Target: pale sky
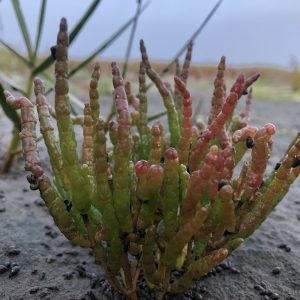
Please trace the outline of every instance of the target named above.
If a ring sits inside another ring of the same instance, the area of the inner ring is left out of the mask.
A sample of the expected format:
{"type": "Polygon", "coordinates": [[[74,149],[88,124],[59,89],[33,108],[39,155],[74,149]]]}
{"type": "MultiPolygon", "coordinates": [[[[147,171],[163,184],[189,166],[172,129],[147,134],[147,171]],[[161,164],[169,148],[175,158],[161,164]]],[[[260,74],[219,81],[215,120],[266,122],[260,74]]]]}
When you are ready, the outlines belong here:
{"type": "MultiPolygon", "coordinates": [[[[217,63],[221,55],[226,55],[228,65],[267,64],[289,67],[293,58],[300,62],[300,0],[224,0],[217,12],[204,30],[195,41],[193,62],[200,63],[217,63]]],[[[171,59],[181,46],[197,28],[217,1],[209,0],[152,0],[150,5],[145,12],[141,15],[135,37],[131,58],[139,59],[138,43],[140,38],[145,40],[149,55],[153,59],[166,60],[171,59]]],[[[136,0],[102,0],[90,21],[70,49],[70,56],[82,58],[92,52],[98,45],[104,41],[118,28],[136,12],[136,0]]],[[[58,0],[48,0],[47,5],[47,11],[40,52],[47,53],[50,46],[55,44],[59,20],[64,15],[68,20],[70,30],[92,1],[58,0]]],[[[15,47],[21,49],[23,42],[12,7],[11,0],[1,0],[0,5],[0,37],[15,47]]],[[[20,0],[29,31],[35,35],[35,30],[38,20],[40,0],[20,0]]],[[[113,45],[99,56],[106,59],[123,59],[130,30],[127,30],[125,34],[113,45]]]]}

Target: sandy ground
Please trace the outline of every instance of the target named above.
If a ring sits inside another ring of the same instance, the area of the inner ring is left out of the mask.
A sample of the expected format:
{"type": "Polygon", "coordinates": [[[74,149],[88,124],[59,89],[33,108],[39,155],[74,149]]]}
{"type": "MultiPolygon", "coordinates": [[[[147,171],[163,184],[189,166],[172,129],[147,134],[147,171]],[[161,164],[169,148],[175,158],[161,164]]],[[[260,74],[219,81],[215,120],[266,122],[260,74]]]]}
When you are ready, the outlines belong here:
{"type": "MultiPolygon", "coordinates": [[[[104,283],[102,270],[95,263],[88,250],[73,246],[58,231],[37,192],[30,191],[23,171],[23,162],[20,158],[15,164],[11,173],[0,178],[0,299],[10,300],[25,299],[62,299],[67,300],[92,299],[123,299],[104,283]]],[[[276,299],[295,300],[300,298],[300,182],[298,179],[283,201],[272,213],[264,224],[237,250],[220,266],[212,273],[198,282],[186,294],[169,297],[169,299],[194,299],[235,300],[276,299]]],[[[275,145],[269,168],[274,167],[297,130],[300,130],[300,104],[292,102],[270,102],[261,100],[254,103],[252,124],[262,125],[263,121],[272,122],[278,127],[278,133],[275,139],[275,145]]],[[[140,299],[153,299],[141,280],[138,293],[140,299]]],[[[0,124],[4,140],[10,129],[7,121],[2,118],[0,124]]],[[[200,112],[205,114],[209,106],[208,101],[204,101],[200,112]]],[[[153,111],[161,109],[157,99],[153,97],[151,105],[157,108],[153,111]]],[[[44,165],[48,165],[45,151],[42,147],[41,154],[44,165]]],[[[195,100],[206,98],[202,95],[197,94],[195,100]]]]}

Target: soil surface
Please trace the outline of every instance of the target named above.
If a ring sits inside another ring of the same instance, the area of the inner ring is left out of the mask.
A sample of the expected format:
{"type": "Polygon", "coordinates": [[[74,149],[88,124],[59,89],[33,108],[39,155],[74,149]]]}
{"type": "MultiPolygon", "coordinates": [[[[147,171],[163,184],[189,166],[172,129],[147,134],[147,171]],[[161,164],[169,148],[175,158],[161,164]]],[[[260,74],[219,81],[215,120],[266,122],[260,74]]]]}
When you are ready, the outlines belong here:
{"type": "MultiPolygon", "coordinates": [[[[67,300],[92,299],[124,299],[105,283],[100,267],[95,264],[89,250],[73,246],[59,231],[54,224],[37,191],[30,190],[23,171],[24,161],[20,158],[16,161],[10,174],[0,177],[0,299],[62,299],[67,300]]],[[[300,183],[299,178],[285,197],[259,229],[237,250],[223,263],[184,294],[168,297],[168,299],[196,299],[233,300],[278,299],[293,300],[300,299],[300,183]]],[[[300,127],[300,104],[293,102],[270,102],[261,100],[254,102],[251,124],[261,126],[265,121],[274,123],[279,131],[274,140],[274,147],[268,170],[273,168],[300,127]]],[[[138,290],[139,299],[154,299],[154,295],[146,287],[141,278],[138,290]]],[[[0,121],[2,140],[7,141],[11,129],[8,121],[1,117],[0,121]]],[[[49,163],[45,149],[41,146],[41,155],[44,167],[49,163]]],[[[155,96],[149,106],[156,107],[153,112],[158,111],[162,108],[155,96]]],[[[202,102],[201,114],[205,115],[209,107],[209,101],[202,102]]],[[[196,94],[195,103],[199,99],[206,99],[205,95],[196,94]]]]}

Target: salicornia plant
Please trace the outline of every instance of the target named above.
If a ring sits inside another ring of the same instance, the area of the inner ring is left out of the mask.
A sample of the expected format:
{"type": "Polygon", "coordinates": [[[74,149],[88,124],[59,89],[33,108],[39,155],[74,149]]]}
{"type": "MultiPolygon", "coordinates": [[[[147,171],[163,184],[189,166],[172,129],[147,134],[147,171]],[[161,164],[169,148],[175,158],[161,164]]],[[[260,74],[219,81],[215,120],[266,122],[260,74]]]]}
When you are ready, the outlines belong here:
{"type": "Polygon", "coordinates": [[[166,294],[181,293],[223,260],[245,240],[263,221],[284,196],[300,172],[300,134],[294,139],[283,158],[265,181],[263,178],[272,147],[272,136],[275,132],[275,125],[267,124],[260,128],[249,125],[252,91],[250,87],[258,78],[258,73],[246,79],[241,73],[227,93],[224,84],[225,57],[221,57],[215,82],[211,108],[207,124],[192,124],[192,100],[185,83],[187,79],[193,45],[189,46],[182,70],[177,66],[174,89],[162,81],[158,73],[151,67],[144,43],[140,43],[142,58],[139,74],[139,96],[133,94],[129,83],[124,84],[120,71],[116,63],[112,63],[112,74],[114,90],[114,102],[118,119],[109,121],[101,116],[101,106],[99,102],[98,82],[100,75],[99,63],[94,65],[89,94],[90,100],[84,107],[82,157],[78,156],[68,91],[68,37],[66,20],[62,18],[56,46],[55,78],[55,114],[58,131],[58,138],[52,124],[42,81],[38,78],[34,80],[35,101],[41,130],[50,158],[53,174],[52,181],[44,172],[40,163],[36,140],[36,121],[33,103],[24,97],[15,98],[7,90],[5,94],[8,105],[21,109],[22,127],[21,136],[25,161],[25,169],[31,173],[28,177],[31,189],[39,189],[57,226],[72,243],[92,249],[96,260],[106,273],[106,278],[111,285],[130,299],[137,299],[136,288],[138,278],[141,270],[151,290],[157,290],[159,299],[163,299],[166,294]],[[162,98],[167,112],[168,127],[157,121],[150,127],[147,113],[146,74],[156,86],[162,98]],[[244,94],[248,94],[245,107],[240,114],[233,116],[235,105],[244,94]],[[171,281],[172,272],[179,268],[181,276],[171,281]],[[241,161],[239,175],[233,177],[234,169],[241,161]],[[243,159],[245,152],[251,152],[249,159],[243,159]]]}

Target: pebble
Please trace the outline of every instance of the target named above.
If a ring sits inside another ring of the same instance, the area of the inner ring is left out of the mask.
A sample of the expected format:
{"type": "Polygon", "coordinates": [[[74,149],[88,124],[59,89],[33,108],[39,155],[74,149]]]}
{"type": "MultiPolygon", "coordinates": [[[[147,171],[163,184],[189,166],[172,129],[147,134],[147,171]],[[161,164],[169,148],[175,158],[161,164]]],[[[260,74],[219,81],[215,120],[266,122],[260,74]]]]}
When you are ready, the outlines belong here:
{"type": "Polygon", "coordinates": [[[267,296],[271,296],[272,295],[272,291],[268,290],[264,290],[260,292],[260,295],[265,296],[266,295],[267,296]]]}
{"type": "Polygon", "coordinates": [[[18,266],[13,266],[10,271],[9,278],[11,278],[15,276],[19,273],[20,269],[20,267],[18,266]]]}
{"type": "Polygon", "coordinates": [[[44,201],[40,198],[38,198],[34,200],[34,204],[37,206],[42,207],[46,206],[45,205],[44,201]]]}
{"type": "Polygon", "coordinates": [[[47,236],[51,237],[53,239],[57,238],[59,235],[59,233],[53,230],[49,231],[48,231],[44,234],[47,236]]]}
{"type": "Polygon", "coordinates": [[[260,285],[256,285],[255,284],[254,289],[260,292],[261,292],[265,289],[260,285]]]}
{"type": "Polygon", "coordinates": [[[6,208],[4,206],[0,206],[0,213],[2,213],[6,211],[6,208]]]}
{"type": "Polygon", "coordinates": [[[286,251],[286,252],[290,252],[291,251],[291,247],[286,244],[281,244],[277,247],[280,249],[282,249],[286,251]]]}
{"type": "Polygon", "coordinates": [[[14,256],[19,255],[21,251],[14,246],[11,246],[7,249],[6,254],[9,256],[14,256]]]}
{"type": "Polygon", "coordinates": [[[38,292],[40,288],[36,286],[31,288],[30,287],[29,293],[32,294],[37,293],[38,292]]]}
{"type": "Polygon", "coordinates": [[[228,263],[225,262],[221,263],[217,266],[220,267],[225,270],[229,270],[230,269],[230,265],[229,267],[228,263]]]}
{"type": "Polygon", "coordinates": [[[267,288],[267,284],[263,281],[261,281],[260,284],[260,286],[264,288],[265,290],[267,288]]]}
{"type": "Polygon", "coordinates": [[[54,291],[59,291],[59,289],[57,285],[51,285],[53,286],[49,286],[45,287],[49,290],[54,291]]]}
{"type": "Polygon", "coordinates": [[[42,291],[39,295],[40,298],[44,298],[50,294],[48,291],[42,291]]]}
{"type": "Polygon", "coordinates": [[[87,276],[86,269],[81,265],[77,265],[75,269],[78,273],[80,277],[85,278],[87,276]]]}
{"type": "Polygon", "coordinates": [[[43,272],[39,274],[39,280],[44,280],[46,276],[46,274],[47,273],[43,272]]]}
{"type": "Polygon", "coordinates": [[[223,268],[219,266],[218,265],[215,269],[217,273],[221,273],[223,269],[223,268]]]}
{"type": "Polygon", "coordinates": [[[95,295],[92,291],[89,291],[85,294],[92,300],[97,300],[97,299],[95,295]]]}
{"type": "Polygon", "coordinates": [[[0,274],[2,274],[8,271],[10,269],[8,267],[4,265],[0,265],[0,274]]]}
{"type": "Polygon", "coordinates": [[[66,272],[68,273],[65,273],[62,275],[65,280],[69,280],[73,278],[73,274],[70,272],[66,272]]]}
{"type": "Polygon", "coordinates": [[[281,270],[281,268],[279,267],[275,267],[272,271],[273,276],[274,275],[276,275],[280,274],[281,270]]]}
{"type": "Polygon", "coordinates": [[[47,257],[46,260],[46,262],[50,264],[56,260],[54,258],[50,256],[51,257],[47,257]]]}
{"type": "Polygon", "coordinates": [[[46,248],[44,249],[50,250],[51,247],[47,244],[43,242],[39,244],[42,245],[44,247],[46,248]]]}
{"type": "Polygon", "coordinates": [[[37,269],[33,269],[31,272],[32,276],[33,275],[37,274],[38,270],[37,269]]]}
{"type": "Polygon", "coordinates": [[[231,267],[231,272],[234,274],[240,274],[240,271],[233,267],[231,267]]]}
{"type": "Polygon", "coordinates": [[[72,256],[78,256],[79,254],[79,252],[75,250],[67,250],[63,252],[64,254],[72,256]]]}
{"type": "Polygon", "coordinates": [[[203,298],[203,296],[202,295],[197,293],[197,294],[194,295],[193,299],[198,300],[202,300],[203,298]]]}
{"type": "Polygon", "coordinates": [[[280,298],[279,294],[275,293],[272,293],[271,298],[272,300],[276,300],[280,299],[280,298]]]}

